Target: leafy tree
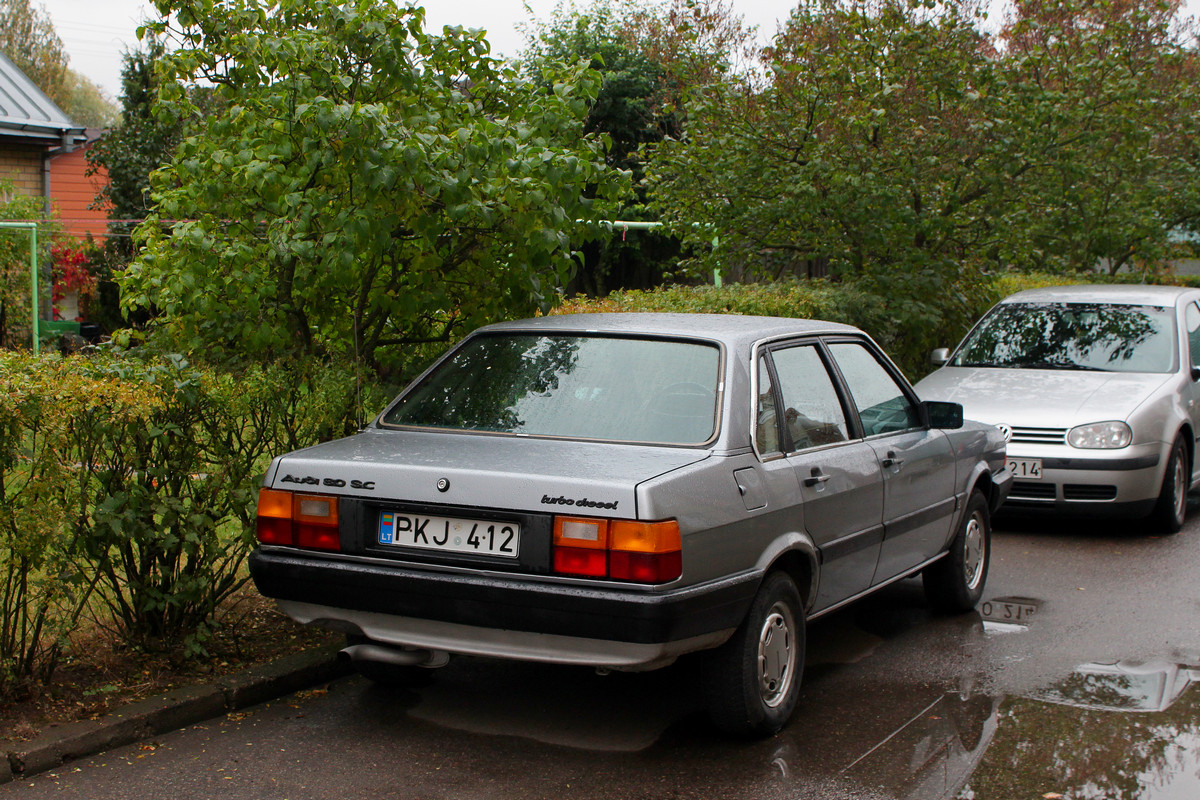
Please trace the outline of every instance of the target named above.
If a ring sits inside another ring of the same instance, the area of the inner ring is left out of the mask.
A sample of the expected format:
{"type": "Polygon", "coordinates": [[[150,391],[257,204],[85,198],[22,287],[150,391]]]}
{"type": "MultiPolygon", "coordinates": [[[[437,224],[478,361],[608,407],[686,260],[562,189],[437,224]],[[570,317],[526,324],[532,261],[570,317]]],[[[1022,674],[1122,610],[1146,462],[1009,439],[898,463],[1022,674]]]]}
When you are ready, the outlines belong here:
{"type": "Polygon", "coordinates": [[[29,0],[0,0],[0,50],[36,85],[53,100],[59,103],[63,98],[67,80],[68,58],[48,13],[39,5],[36,9],[29,0]]]}
{"type": "Polygon", "coordinates": [[[88,78],[72,69],[67,68],[62,94],[59,104],[62,109],[73,122],[84,127],[105,128],[114,123],[118,116],[118,109],[99,86],[88,78]]]}
{"type": "Polygon", "coordinates": [[[936,327],[950,315],[969,314],[968,298],[944,290],[974,273],[964,265],[988,244],[992,192],[1005,178],[1005,163],[991,151],[994,138],[988,127],[993,67],[987,40],[976,28],[974,14],[965,6],[950,3],[933,11],[920,2],[884,0],[868,5],[838,0],[801,2],[764,55],[766,74],[745,73],[695,91],[689,99],[685,136],[653,147],[648,175],[656,208],[701,254],[716,232],[720,247],[696,261],[695,267],[762,279],[830,273],[887,299],[890,314],[936,327]]]}
{"type": "MultiPolygon", "coordinates": [[[[638,195],[616,213],[624,220],[648,219],[643,207],[646,197],[639,148],[680,134],[681,99],[690,82],[705,82],[729,70],[740,47],[744,48],[751,35],[719,0],[676,0],[666,8],[639,0],[593,0],[585,6],[560,3],[547,21],[535,22],[522,58],[525,72],[533,79],[546,63],[586,61],[604,77],[597,98],[588,115],[585,129],[605,135],[611,143],[608,164],[631,172],[638,195]]],[[[582,247],[582,268],[569,288],[598,296],[618,288],[648,288],[662,281],[664,264],[674,261],[679,252],[678,241],[666,234],[639,232],[635,237],[615,236],[582,247]]]]}
{"type": "Polygon", "coordinates": [[[1090,269],[1102,262],[1113,272],[1136,261],[1159,263],[1169,255],[1168,230],[1200,223],[1200,62],[1188,29],[1177,27],[1181,0],[1018,0],[1013,17],[1002,33],[1004,44],[1002,114],[1009,157],[1025,172],[1020,191],[1009,196],[1013,209],[1000,223],[1009,230],[1001,257],[1010,264],[1032,269],[1090,269]]]}
{"type": "MultiPolygon", "coordinates": [[[[547,68],[542,80],[554,88],[548,93],[490,58],[480,34],[451,28],[439,37],[424,32],[424,11],[381,0],[340,4],[329,0],[243,0],[167,3],[157,8],[176,21],[181,47],[164,59],[170,73],[186,82],[201,78],[213,84],[221,108],[182,141],[172,162],[153,176],[155,209],[140,230],[146,248],[122,279],[124,303],[158,308],[162,327],[189,349],[262,356],[302,353],[354,355],[373,366],[399,365],[406,345],[447,340],[462,328],[547,304],[570,275],[574,221],[602,216],[601,204],[584,196],[590,186],[602,201],[618,196],[628,181],[606,165],[598,137],[582,135],[582,125],[600,82],[594,71],[547,68]]],[[[196,109],[182,82],[169,81],[159,89],[162,99],[192,115],[196,109]]],[[[152,28],[166,34],[167,21],[152,28]]]]}
{"type": "MultiPolygon", "coordinates": [[[[150,210],[150,173],[170,161],[176,147],[184,137],[187,125],[196,121],[180,115],[181,106],[158,106],[157,100],[161,82],[156,66],[165,53],[162,41],[151,38],[144,48],[124,54],[120,116],[114,127],[88,151],[91,172],[102,166],[109,177],[100,193],[111,209],[110,216],[115,222],[110,226],[126,257],[119,261],[123,266],[133,255],[132,243],[125,237],[134,230],[130,220],[141,220],[150,210]]],[[[199,118],[211,113],[211,90],[194,88],[190,93],[194,112],[199,118]]]]}

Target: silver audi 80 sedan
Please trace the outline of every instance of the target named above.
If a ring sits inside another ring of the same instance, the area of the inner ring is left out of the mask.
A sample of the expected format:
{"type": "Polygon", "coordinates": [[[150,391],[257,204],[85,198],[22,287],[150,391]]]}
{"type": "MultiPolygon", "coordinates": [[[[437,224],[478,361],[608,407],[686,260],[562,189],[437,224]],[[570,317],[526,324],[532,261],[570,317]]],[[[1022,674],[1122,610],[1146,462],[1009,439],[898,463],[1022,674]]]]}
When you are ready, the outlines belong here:
{"type": "Polygon", "coordinates": [[[1197,483],[1195,451],[1200,418],[1200,291],[1178,287],[1123,285],[1083,285],[1031,290],[1009,296],[982,318],[951,355],[948,350],[933,351],[934,361],[945,365],[917,384],[920,397],[962,403],[967,417],[999,426],[1008,440],[1008,464],[1016,479],[1005,509],[1147,519],[1161,532],[1179,531],[1185,517],[1187,492],[1197,483]]]}
{"type": "Polygon", "coordinates": [[[377,680],[403,680],[458,653],[628,670],[654,669],[697,650],[711,716],[719,728],[739,735],[763,735],[781,728],[794,709],[804,662],[805,623],[901,578],[921,574],[930,602],[947,612],[970,610],[982,594],[990,556],[990,516],[1012,484],[999,430],[962,421],[961,406],[921,402],[894,365],[865,334],[849,326],[814,321],[717,315],[601,314],[556,316],[487,326],[470,335],[415,381],[362,433],[275,458],[261,488],[252,575],[259,589],[296,620],[346,632],[349,656],[364,675],[377,680]]]}

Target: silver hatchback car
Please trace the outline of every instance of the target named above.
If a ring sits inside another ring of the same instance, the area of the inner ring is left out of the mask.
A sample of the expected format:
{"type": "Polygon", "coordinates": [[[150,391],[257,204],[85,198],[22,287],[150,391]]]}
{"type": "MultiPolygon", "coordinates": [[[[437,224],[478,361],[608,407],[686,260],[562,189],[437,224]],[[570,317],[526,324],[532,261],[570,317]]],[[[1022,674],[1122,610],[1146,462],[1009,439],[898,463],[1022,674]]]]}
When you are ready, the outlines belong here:
{"type": "Polygon", "coordinates": [[[1197,484],[1195,451],[1200,422],[1200,291],[1181,287],[1123,285],[1081,285],[1023,291],[1006,298],[981,319],[951,355],[947,350],[934,351],[933,360],[944,365],[915,386],[922,398],[960,402],[968,418],[1000,426],[1008,442],[1008,464],[1016,479],[1005,509],[1149,519],[1159,531],[1179,531],[1185,517],[1187,492],[1197,484]]]}
{"type": "Polygon", "coordinates": [[[944,611],[970,610],[982,594],[990,556],[990,514],[1010,488],[1001,435],[995,428],[962,421],[962,408],[952,403],[922,403],[888,358],[857,328],[823,322],[738,316],[603,314],[558,316],[489,326],[472,334],[413,383],[361,434],[284,455],[272,462],[259,497],[258,546],[249,563],[256,586],[295,619],[348,633],[347,654],[366,677],[390,681],[445,662],[452,653],[630,670],[662,667],[684,654],[702,650],[711,716],[722,729],[742,735],[768,734],[785,724],[796,702],[803,664],[806,622],[900,579],[922,573],[929,600],[944,611]]]}

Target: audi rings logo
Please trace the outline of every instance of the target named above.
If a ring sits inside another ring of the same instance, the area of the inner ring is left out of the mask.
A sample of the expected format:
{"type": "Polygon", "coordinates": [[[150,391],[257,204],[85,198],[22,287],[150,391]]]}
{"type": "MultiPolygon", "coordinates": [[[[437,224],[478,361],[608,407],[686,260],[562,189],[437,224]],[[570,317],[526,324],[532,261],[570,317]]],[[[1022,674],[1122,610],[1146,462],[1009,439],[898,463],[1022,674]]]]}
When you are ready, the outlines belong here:
{"type": "Polygon", "coordinates": [[[1011,426],[1007,424],[998,424],[996,426],[1001,433],[1005,442],[1010,442],[1013,434],[1013,430],[1011,426]]]}

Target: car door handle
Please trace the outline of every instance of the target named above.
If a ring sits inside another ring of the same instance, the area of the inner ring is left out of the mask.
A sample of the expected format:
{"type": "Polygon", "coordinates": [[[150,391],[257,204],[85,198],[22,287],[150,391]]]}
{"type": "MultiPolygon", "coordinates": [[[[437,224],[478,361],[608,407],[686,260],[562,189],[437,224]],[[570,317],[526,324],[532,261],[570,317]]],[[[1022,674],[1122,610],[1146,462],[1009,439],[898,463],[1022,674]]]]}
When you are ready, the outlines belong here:
{"type": "Polygon", "coordinates": [[[823,473],[820,467],[813,467],[811,471],[811,477],[804,479],[804,485],[810,487],[825,483],[830,480],[831,476],[823,473]]]}
{"type": "Polygon", "coordinates": [[[895,451],[888,451],[887,455],[882,461],[882,465],[886,468],[896,467],[896,469],[900,469],[904,465],[904,460],[896,457],[895,451]]]}

